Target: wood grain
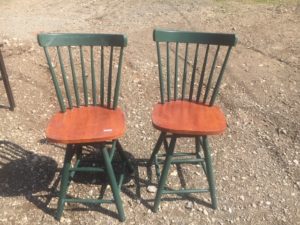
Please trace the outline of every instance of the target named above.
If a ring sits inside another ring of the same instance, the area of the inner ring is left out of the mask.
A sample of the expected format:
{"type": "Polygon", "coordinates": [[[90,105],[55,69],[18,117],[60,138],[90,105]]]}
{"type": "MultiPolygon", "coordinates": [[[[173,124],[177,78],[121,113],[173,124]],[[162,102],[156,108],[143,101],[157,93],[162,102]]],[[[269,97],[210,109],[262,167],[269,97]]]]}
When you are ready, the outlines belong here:
{"type": "Polygon", "coordinates": [[[225,117],[223,113],[219,107],[215,106],[209,106],[193,102],[185,101],[173,101],[162,104],[156,104],[153,111],[152,116],[152,122],[154,127],[162,131],[178,134],[191,135],[211,135],[223,133],[226,128],[226,122],[225,117]]]}
{"type": "Polygon", "coordinates": [[[68,109],[65,113],[60,112],[56,113],[50,120],[46,130],[46,136],[48,140],[53,142],[60,143],[70,144],[81,143],[88,143],[104,141],[110,141],[119,137],[123,135],[125,131],[125,124],[124,115],[120,108],[113,110],[97,106],[89,106],[87,107],[83,106],[79,108],[68,109]]]}

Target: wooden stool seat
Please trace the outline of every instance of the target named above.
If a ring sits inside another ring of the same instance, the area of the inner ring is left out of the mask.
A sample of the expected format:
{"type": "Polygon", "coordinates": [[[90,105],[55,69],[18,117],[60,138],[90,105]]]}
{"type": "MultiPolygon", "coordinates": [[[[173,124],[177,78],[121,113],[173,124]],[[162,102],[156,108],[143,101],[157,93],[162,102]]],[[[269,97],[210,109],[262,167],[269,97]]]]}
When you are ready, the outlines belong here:
{"type": "Polygon", "coordinates": [[[46,130],[46,136],[48,140],[53,141],[57,143],[74,144],[79,143],[93,143],[103,141],[113,140],[118,138],[124,134],[125,130],[125,124],[124,115],[121,109],[117,108],[116,110],[113,110],[97,106],[91,106],[85,107],[83,106],[79,108],[68,109],[65,113],[60,112],[56,113],[51,119],[46,130]]]}
{"type": "Polygon", "coordinates": [[[165,132],[168,132],[176,134],[195,135],[210,135],[219,134],[223,132],[226,128],[226,122],[225,117],[223,113],[219,107],[215,106],[210,106],[194,102],[184,101],[179,100],[167,102],[163,104],[156,104],[153,111],[152,116],[152,122],[155,128],[165,132]]]}

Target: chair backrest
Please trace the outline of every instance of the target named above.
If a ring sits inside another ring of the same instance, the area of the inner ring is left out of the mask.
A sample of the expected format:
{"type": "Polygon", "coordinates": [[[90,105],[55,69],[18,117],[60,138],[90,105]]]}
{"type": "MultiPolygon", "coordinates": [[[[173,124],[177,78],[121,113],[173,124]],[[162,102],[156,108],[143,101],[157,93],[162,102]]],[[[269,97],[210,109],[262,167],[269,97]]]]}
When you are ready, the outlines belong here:
{"type": "Polygon", "coordinates": [[[161,100],[162,105],[165,101],[184,100],[194,101],[205,104],[213,105],[219,89],[224,72],[232,47],[236,45],[237,39],[234,34],[212,33],[191,32],[181,31],[175,31],[155,29],[153,33],[153,38],[157,46],[157,50],[161,100]]]}
{"type": "Polygon", "coordinates": [[[38,35],[38,39],[39,45],[43,47],[54,85],[59,104],[62,112],[66,112],[66,108],[80,107],[82,105],[100,105],[111,109],[115,109],[118,103],[123,55],[123,48],[127,46],[127,40],[126,36],[117,34],[47,34],[43,33],[38,35]],[[65,106],[68,102],[68,107],[65,106]]]}

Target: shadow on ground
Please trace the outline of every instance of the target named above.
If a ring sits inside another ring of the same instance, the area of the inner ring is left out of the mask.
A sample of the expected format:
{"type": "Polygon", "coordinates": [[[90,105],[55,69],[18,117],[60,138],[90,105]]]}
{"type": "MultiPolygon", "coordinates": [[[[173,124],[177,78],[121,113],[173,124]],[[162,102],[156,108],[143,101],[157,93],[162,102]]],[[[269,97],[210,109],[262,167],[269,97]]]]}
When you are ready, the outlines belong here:
{"type": "MultiPolygon", "coordinates": [[[[50,157],[33,153],[25,149],[18,145],[8,141],[0,140],[0,196],[5,197],[25,196],[28,201],[32,203],[44,212],[54,217],[56,209],[48,206],[53,198],[57,198],[59,181],[61,176],[60,171],[56,162],[50,157]]],[[[148,159],[135,159],[130,153],[125,152],[132,163],[134,167],[134,173],[127,176],[122,187],[122,191],[130,198],[134,200],[139,200],[147,209],[152,209],[154,199],[146,199],[141,193],[141,189],[146,188],[150,185],[157,185],[151,169],[147,163],[148,159]],[[147,170],[147,177],[140,177],[140,170],[147,170]],[[132,180],[134,185],[126,184],[132,180]]],[[[99,212],[118,219],[117,213],[108,209],[103,205],[84,204],[85,207],[76,206],[65,210],[78,211],[87,211],[91,210],[99,212]]],[[[164,200],[171,201],[176,201],[180,199],[192,201],[205,206],[209,206],[209,204],[192,196],[180,196],[172,198],[164,198],[164,200]]],[[[96,175],[96,183],[101,185],[99,196],[103,197],[108,185],[106,177],[96,175]]],[[[95,184],[95,174],[88,176],[79,175],[75,180],[76,183],[95,184]]],[[[185,187],[185,182],[180,168],[177,168],[180,181],[183,187],[185,187]]]]}
{"type": "MultiPolygon", "coordinates": [[[[141,189],[147,189],[148,186],[157,186],[157,175],[152,172],[154,165],[150,166],[148,164],[149,159],[143,158],[139,159],[130,159],[133,163],[134,167],[134,173],[133,177],[134,181],[134,187],[128,186],[125,185],[122,189],[123,193],[124,193],[129,197],[135,200],[139,200],[141,204],[142,204],[147,208],[151,210],[153,209],[154,199],[146,199],[141,193],[141,189]],[[140,177],[141,170],[146,170],[146,177],[140,177]]],[[[169,197],[171,195],[163,196],[161,200],[173,202],[171,201],[186,200],[191,201],[203,206],[207,207],[211,207],[211,204],[198,198],[194,195],[190,194],[180,195],[173,195],[173,197],[169,197]]],[[[176,167],[179,180],[182,188],[188,188],[181,168],[182,167],[178,166],[176,167]]],[[[165,187],[169,190],[175,190],[169,187],[165,187]]],[[[155,197],[155,195],[152,196],[155,197]]]]}
{"type": "Polygon", "coordinates": [[[39,155],[25,149],[20,146],[8,141],[0,140],[0,195],[3,197],[25,196],[27,200],[34,204],[46,213],[53,215],[53,210],[49,209],[48,205],[54,195],[58,181],[55,181],[55,175],[57,171],[57,163],[51,158],[47,156],[39,155]],[[44,193],[41,195],[38,193],[44,193]]]}

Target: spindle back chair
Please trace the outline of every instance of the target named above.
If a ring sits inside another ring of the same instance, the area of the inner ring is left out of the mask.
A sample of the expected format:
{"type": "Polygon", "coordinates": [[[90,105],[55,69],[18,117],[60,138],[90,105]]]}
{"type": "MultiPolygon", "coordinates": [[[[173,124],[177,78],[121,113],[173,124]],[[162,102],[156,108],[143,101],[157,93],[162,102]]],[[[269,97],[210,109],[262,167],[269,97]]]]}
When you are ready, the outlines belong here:
{"type": "Polygon", "coordinates": [[[118,106],[124,47],[127,47],[127,39],[125,35],[111,34],[76,34],[38,34],[38,43],[43,47],[60,108],[60,112],[56,113],[50,121],[46,130],[46,135],[48,140],[54,142],[67,144],[62,177],[56,219],[60,219],[63,211],[65,202],[94,203],[98,204],[105,203],[115,203],[118,211],[120,221],[125,221],[125,216],[120,195],[120,190],[125,174],[121,174],[120,179],[116,181],[116,175],[113,168],[113,162],[115,152],[118,152],[123,164],[131,168],[128,161],[118,140],[125,132],[125,124],[123,112],[118,106]],[[71,198],[65,197],[71,180],[77,171],[84,172],[106,172],[112,189],[114,200],[100,199],[83,199],[71,198]],[[99,167],[91,166],[82,167],[81,163],[83,158],[82,149],[84,145],[94,145],[100,146],[104,160],[104,164],[99,167]],[[73,156],[76,156],[76,162],[72,163],[73,156]]]}
{"type": "Polygon", "coordinates": [[[214,105],[217,96],[232,47],[236,44],[237,40],[234,34],[175,31],[156,29],[153,33],[153,38],[156,43],[158,63],[160,94],[160,103],[155,105],[152,115],[152,122],[154,127],[162,132],[161,133],[155,146],[149,161],[149,165],[155,163],[159,182],[153,210],[157,211],[160,203],[162,194],[185,194],[203,192],[210,192],[213,208],[217,207],[215,183],[210,153],[207,136],[222,133],[226,127],[226,121],[224,115],[219,107],[214,105]],[[200,164],[206,174],[209,185],[209,189],[192,189],[170,190],[165,187],[165,183],[167,178],[169,169],[171,164],[179,164],[182,163],[200,164]],[[182,137],[190,137],[195,139],[195,153],[174,153],[174,149],[176,144],[176,140],[182,137]],[[163,144],[167,154],[158,154],[160,148],[163,144]],[[160,174],[159,166],[162,162],[164,165],[160,174]],[[179,159],[183,156],[191,156],[196,158],[189,158],[179,159]],[[165,157],[163,162],[161,157],[165,157]],[[200,155],[204,153],[204,157],[200,155]]]}

